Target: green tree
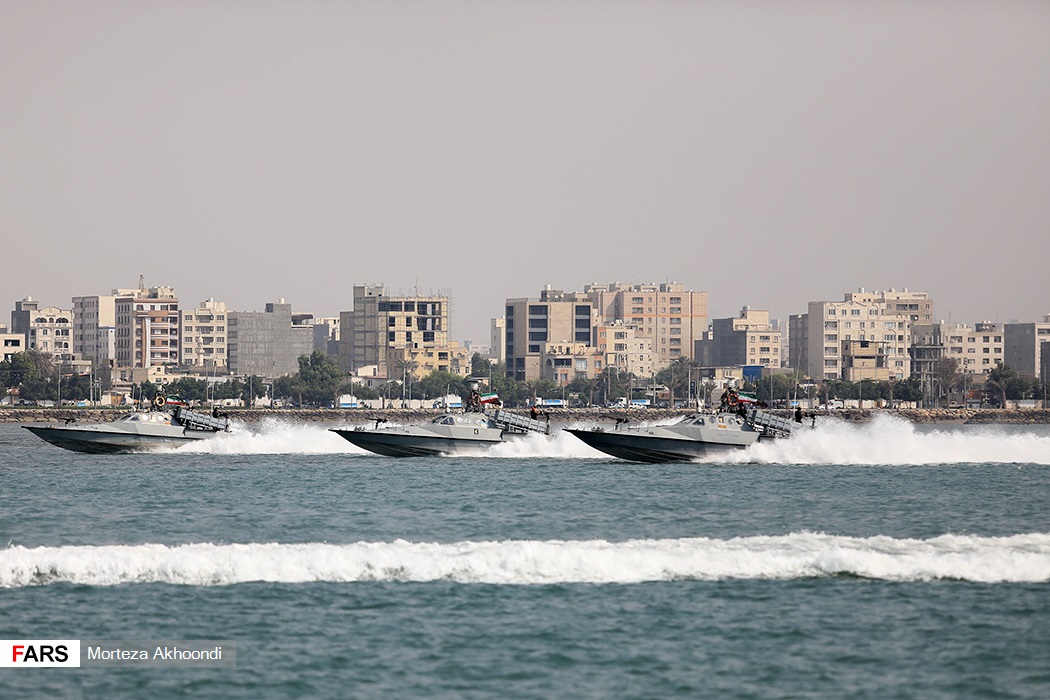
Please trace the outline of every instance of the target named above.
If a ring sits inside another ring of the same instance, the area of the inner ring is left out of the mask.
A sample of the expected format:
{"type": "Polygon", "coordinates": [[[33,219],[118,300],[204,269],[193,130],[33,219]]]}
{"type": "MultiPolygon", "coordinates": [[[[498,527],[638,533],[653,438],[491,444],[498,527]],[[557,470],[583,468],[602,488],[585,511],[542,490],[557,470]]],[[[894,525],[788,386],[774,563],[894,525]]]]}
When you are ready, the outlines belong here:
{"type": "Polygon", "coordinates": [[[569,392],[579,395],[581,400],[588,406],[594,405],[594,397],[599,388],[599,381],[595,379],[583,377],[577,377],[570,382],[566,388],[569,392]]]}
{"type": "Polygon", "coordinates": [[[336,401],[346,376],[334,359],[318,350],[314,350],[312,354],[300,356],[298,360],[299,366],[298,378],[302,386],[302,398],[308,402],[317,405],[325,406],[336,401]]]}
{"type": "Polygon", "coordinates": [[[22,352],[13,354],[9,362],[6,363],[8,366],[5,384],[10,387],[17,387],[23,382],[38,378],[37,366],[33,359],[28,353],[22,352]]]}
{"type": "Polygon", "coordinates": [[[469,393],[465,379],[458,375],[445,371],[435,370],[415,384],[425,398],[436,398],[449,393],[465,397],[469,393]]]}
{"type": "Polygon", "coordinates": [[[679,398],[686,398],[689,392],[690,380],[694,373],[695,368],[699,367],[699,363],[689,358],[681,357],[674,361],[667,367],[659,371],[655,377],[656,383],[667,387],[672,397],[679,398]]]}
{"type": "Polygon", "coordinates": [[[1009,393],[1013,390],[1015,391],[1016,382],[1018,375],[1016,371],[1001,361],[996,361],[996,366],[987,373],[986,384],[987,388],[999,397],[999,408],[1005,408],[1009,393]]]}
{"type": "Polygon", "coordinates": [[[493,363],[489,360],[483,357],[478,353],[474,353],[471,358],[471,377],[486,377],[494,370],[493,363]]]}
{"type": "Polygon", "coordinates": [[[178,396],[188,402],[196,401],[201,402],[205,401],[207,397],[207,384],[206,380],[183,377],[173,381],[166,386],[165,390],[166,394],[178,396]]]}

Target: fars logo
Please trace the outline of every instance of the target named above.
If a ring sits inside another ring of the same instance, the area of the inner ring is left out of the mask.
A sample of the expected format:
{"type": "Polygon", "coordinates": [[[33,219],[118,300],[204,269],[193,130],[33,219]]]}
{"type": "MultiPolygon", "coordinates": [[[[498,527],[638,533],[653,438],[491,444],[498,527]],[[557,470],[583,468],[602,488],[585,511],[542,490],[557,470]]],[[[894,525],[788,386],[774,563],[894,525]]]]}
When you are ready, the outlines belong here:
{"type": "Polygon", "coordinates": [[[80,640],[0,640],[0,667],[9,668],[57,667],[80,667],[80,640]]]}

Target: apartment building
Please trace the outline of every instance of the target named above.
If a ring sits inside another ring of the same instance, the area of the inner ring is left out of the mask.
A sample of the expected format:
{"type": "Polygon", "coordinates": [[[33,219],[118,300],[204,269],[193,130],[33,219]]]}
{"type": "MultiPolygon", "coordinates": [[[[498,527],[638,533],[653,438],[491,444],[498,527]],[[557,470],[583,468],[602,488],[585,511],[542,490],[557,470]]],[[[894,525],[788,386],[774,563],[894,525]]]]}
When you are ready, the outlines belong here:
{"type": "Polygon", "coordinates": [[[1004,325],[1004,362],[1020,374],[1032,378],[1048,379],[1045,369],[1043,354],[1046,348],[1044,344],[1050,342],[1050,314],[1046,314],[1040,323],[1008,323],[1004,325]]]}
{"type": "Polygon", "coordinates": [[[986,321],[977,323],[973,326],[957,323],[942,323],[920,323],[913,326],[911,332],[912,375],[922,378],[936,377],[943,359],[954,359],[957,372],[969,375],[985,375],[1000,361],[1004,360],[1005,337],[1002,325],[986,321]]]}
{"type": "Polygon", "coordinates": [[[228,313],[226,303],[210,298],[201,302],[196,309],[186,309],[181,312],[181,359],[184,366],[200,368],[225,368],[229,366],[228,313]]]}
{"type": "Polygon", "coordinates": [[[73,346],[73,309],[64,309],[54,306],[40,307],[39,302],[29,297],[15,303],[15,309],[11,314],[11,332],[23,335],[25,339],[25,349],[53,355],[57,359],[68,362],[75,358],[73,346]]]}
{"type": "Polygon", "coordinates": [[[694,356],[696,342],[702,339],[708,327],[708,292],[688,290],[680,283],[650,284],[622,284],[617,282],[609,284],[588,284],[576,298],[589,300],[597,312],[598,318],[607,323],[621,321],[634,327],[638,336],[650,338],[657,367],[663,367],[682,357],[690,358],[694,356]]]}
{"type": "Polygon", "coordinates": [[[231,311],[227,313],[228,366],[234,375],[253,375],[271,378],[294,374],[299,371],[299,357],[313,353],[313,331],[310,314],[293,314],[291,305],[281,298],[277,303],[267,303],[263,312],[249,312],[231,311]]]}
{"type": "Polygon", "coordinates": [[[596,320],[594,304],[587,300],[578,300],[576,295],[548,288],[541,292],[540,299],[514,298],[505,300],[505,336],[506,376],[523,382],[543,377],[545,345],[549,343],[592,345],[592,329],[596,320]]]}
{"type": "Polygon", "coordinates": [[[401,376],[395,365],[407,361],[419,363],[419,357],[427,359],[427,353],[433,353],[436,367],[446,371],[463,373],[458,360],[453,363],[457,350],[450,344],[448,334],[448,297],[430,295],[390,296],[382,283],[353,286],[353,310],[340,312],[340,366],[349,372],[375,364],[379,376],[401,376]]]}
{"type": "Polygon", "coordinates": [[[905,288],[901,290],[892,289],[868,292],[864,288],[860,288],[857,292],[845,294],[846,301],[854,301],[864,303],[878,303],[883,305],[883,312],[887,315],[897,315],[907,317],[911,324],[930,324],[934,322],[934,302],[926,291],[913,292],[905,288]]]}
{"type": "Polygon", "coordinates": [[[113,290],[113,294],[103,295],[74,296],[72,300],[73,306],[73,351],[86,359],[94,360],[97,366],[113,366],[116,361],[116,301],[119,292],[125,292],[119,296],[129,296],[134,294],[135,290],[113,290]]]}
{"type": "Polygon", "coordinates": [[[656,361],[654,356],[651,338],[638,336],[636,328],[621,321],[596,325],[595,332],[595,344],[604,359],[604,368],[597,368],[596,374],[609,367],[615,367],[619,372],[632,374],[637,377],[648,377],[654,375],[656,361]]]}
{"type": "MultiPolygon", "coordinates": [[[[809,302],[807,318],[792,317],[791,335],[804,347],[800,353],[800,368],[813,379],[843,379],[858,372],[847,371],[855,368],[866,367],[871,355],[884,358],[887,378],[902,379],[911,375],[911,360],[909,351],[912,308],[898,309],[898,303],[907,306],[920,303],[912,296],[900,301],[891,295],[888,301],[882,292],[867,293],[862,290],[857,293],[847,293],[842,302],[824,301],[809,302]],[[851,341],[866,341],[866,346],[855,344],[851,341]]],[[[903,292],[899,294],[917,295],[922,293],[903,292]]]]}
{"type": "Polygon", "coordinates": [[[782,334],[778,325],[770,321],[769,312],[765,310],[755,310],[745,305],[737,317],[714,319],[711,323],[711,337],[698,342],[697,356],[702,358],[703,365],[713,366],[749,365],[778,370],[783,365],[781,356],[782,334]]]}
{"type": "Polygon", "coordinates": [[[180,326],[179,301],[171,287],[158,286],[149,288],[141,287],[128,296],[120,295],[130,290],[115,290],[115,332],[116,360],[119,367],[141,368],[176,365],[180,363],[180,351],[179,332],[180,326]]]}

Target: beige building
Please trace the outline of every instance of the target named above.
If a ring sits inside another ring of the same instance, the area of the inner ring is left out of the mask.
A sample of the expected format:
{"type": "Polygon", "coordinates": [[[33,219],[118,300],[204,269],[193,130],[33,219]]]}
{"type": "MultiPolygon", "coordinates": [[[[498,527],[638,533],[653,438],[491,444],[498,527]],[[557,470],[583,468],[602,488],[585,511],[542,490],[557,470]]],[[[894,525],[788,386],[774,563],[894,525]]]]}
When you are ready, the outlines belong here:
{"type": "Polygon", "coordinates": [[[946,358],[956,360],[958,372],[969,375],[986,375],[1000,361],[1004,361],[1004,333],[1002,325],[986,321],[972,325],[942,322],[936,323],[922,323],[914,325],[911,332],[912,341],[911,350],[913,363],[912,372],[914,376],[925,378],[938,375],[940,361],[946,358]]]}
{"type": "Polygon", "coordinates": [[[166,365],[178,365],[180,361],[179,330],[180,326],[179,302],[171,287],[159,286],[134,290],[132,296],[119,296],[127,290],[115,290],[115,336],[116,358],[118,367],[145,368],[166,365]]]}
{"type": "Polygon", "coordinates": [[[6,328],[0,327],[0,361],[10,361],[12,356],[18,353],[25,352],[25,336],[19,333],[8,333],[6,328]]]}
{"type": "Polygon", "coordinates": [[[752,365],[772,369],[778,369],[783,366],[781,355],[782,341],[782,334],[779,326],[770,321],[769,312],[765,310],[756,310],[745,306],[736,318],[713,319],[712,324],[711,338],[702,340],[699,344],[702,349],[702,361],[704,365],[713,366],[752,365]]]}
{"type": "Polygon", "coordinates": [[[517,298],[506,300],[505,313],[506,340],[504,345],[506,358],[506,375],[521,382],[542,378],[546,343],[567,345],[574,344],[592,345],[592,329],[596,320],[593,304],[588,300],[576,300],[576,295],[546,288],[541,294],[539,299],[517,298]]]}
{"type": "Polygon", "coordinates": [[[845,294],[846,301],[851,301],[882,304],[885,315],[894,314],[907,317],[911,324],[922,323],[928,324],[934,322],[934,303],[927,292],[912,292],[907,289],[897,290],[892,288],[888,290],[867,292],[864,288],[860,288],[858,292],[845,294]]]}
{"type": "Polygon", "coordinates": [[[74,352],[87,359],[95,360],[98,366],[112,366],[116,359],[116,289],[112,295],[102,295],[76,296],[72,298],[74,327],[73,332],[74,352]]]}
{"type": "Polygon", "coordinates": [[[604,354],[599,348],[586,343],[550,342],[543,345],[540,358],[541,368],[541,377],[562,387],[576,379],[592,379],[600,374],[605,364],[604,354]]]}
{"type": "Polygon", "coordinates": [[[490,334],[490,342],[489,359],[495,362],[506,363],[506,336],[507,330],[505,317],[500,317],[491,319],[490,334]]]}
{"type": "Polygon", "coordinates": [[[354,285],[353,290],[353,310],[340,313],[340,366],[349,371],[376,364],[378,375],[396,378],[403,372],[396,365],[409,359],[418,363],[420,356],[429,361],[428,352],[433,354],[434,366],[451,372],[456,351],[450,344],[448,334],[448,298],[443,296],[388,296],[384,285],[354,285]]]}
{"type": "Polygon", "coordinates": [[[881,348],[889,378],[902,379],[911,375],[911,361],[909,353],[911,318],[909,309],[899,310],[898,305],[912,306],[912,298],[901,301],[891,297],[888,302],[881,292],[866,293],[862,290],[855,294],[846,294],[842,302],[819,301],[810,302],[806,319],[792,318],[792,333],[805,332],[805,339],[798,338],[799,343],[804,342],[805,348],[800,354],[806,363],[799,367],[814,379],[842,379],[847,375],[845,358],[854,356],[846,354],[854,348],[861,349],[848,341],[867,341],[869,350],[874,343],[881,348]]]}
{"type": "Polygon", "coordinates": [[[600,319],[607,323],[621,321],[636,328],[638,337],[650,338],[657,368],[661,368],[682,357],[693,358],[696,342],[702,339],[708,327],[708,293],[688,290],[680,283],[650,284],[595,284],[588,284],[580,297],[591,301],[600,319]]]}
{"type": "Polygon", "coordinates": [[[181,360],[184,366],[202,368],[225,368],[229,366],[228,351],[228,312],[225,302],[210,299],[201,302],[197,308],[182,310],[181,315],[181,360]]]}
{"type": "Polygon", "coordinates": [[[54,356],[56,360],[68,362],[75,358],[73,343],[73,309],[63,309],[53,306],[40,307],[39,303],[29,296],[15,303],[15,309],[11,315],[12,324],[10,332],[22,334],[25,339],[25,348],[54,356]]]}
{"type": "Polygon", "coordinates": [[[890,368],[887,364],[886,343],[874,340],[842,340],[842,367],[841,378],[846,381],[855,382],[865,380],[885,381],[891,379],[893,375],[890,368]]]}
{"type": "MultiPolygon", "coordinates": [[[[619,372],[632,374],[637,377],[649,377],[655,373],[655,359],[652,347],[652,339],[647,337],[639,337],[634,327],[619,321],[608,324],[600,324],[595,329],[595,344],[604,357],[604,367],[616,367],[619,372]]],[[[604,370],[600,367],[598,373],[604,370]]]]}

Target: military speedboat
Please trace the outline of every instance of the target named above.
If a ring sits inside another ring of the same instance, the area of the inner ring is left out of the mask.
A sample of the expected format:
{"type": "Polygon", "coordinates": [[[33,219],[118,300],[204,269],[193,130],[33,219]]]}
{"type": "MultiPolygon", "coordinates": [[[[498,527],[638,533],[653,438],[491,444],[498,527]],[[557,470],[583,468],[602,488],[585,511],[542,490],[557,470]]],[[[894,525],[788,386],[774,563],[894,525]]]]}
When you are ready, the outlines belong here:
{"type": "Polygon", "coordinates": [[[443,414],[426,423],[417,425],[384,425],[386,419],[378,419],[374,427],[340,428],[329,429],[357,446],[381,455],[397,457],[480,454],[493,446],[534,432],[544,434],[550,434],[550,424],[501,410],[486,408],[482,410],[443,414]]]}
{"type": "Polygon", "coordinates": [[[73,451],[88,453],[114,453],[148,451],[164,448],[170,448],[213,437],[217,434],[229,430],[229,418],[194,411],[185,406],[177,405],[169,411],[163,402],[155,402],[148,411],[133,411],[112,422],[88,424],[78,424],[72,421],[61,425],[33,426],[28,424],[23,427],[49,443],[73,451]]]}
{"type": "Polygon", "coordinates": [[[728,412],[698,413],[684,417],[673,423],[664,425],[634,425],[621,420],[611,429],[600,427],[589,429],[564,429],[590,446],[614,457],[637,462],[660,462],[691,461],[747,448],[760,440],[790,436],[792,427],[791,421],[764,411],[753,409],[746,412],[728,412]]]}

